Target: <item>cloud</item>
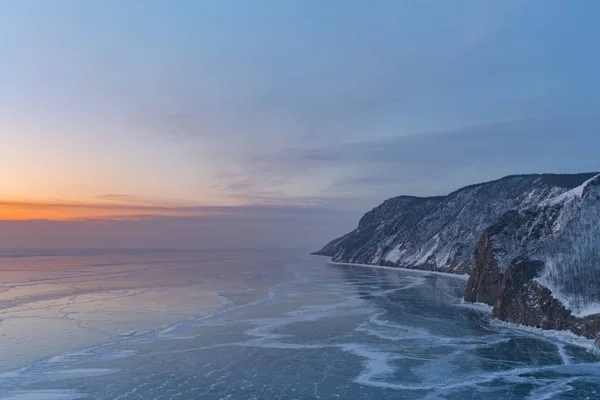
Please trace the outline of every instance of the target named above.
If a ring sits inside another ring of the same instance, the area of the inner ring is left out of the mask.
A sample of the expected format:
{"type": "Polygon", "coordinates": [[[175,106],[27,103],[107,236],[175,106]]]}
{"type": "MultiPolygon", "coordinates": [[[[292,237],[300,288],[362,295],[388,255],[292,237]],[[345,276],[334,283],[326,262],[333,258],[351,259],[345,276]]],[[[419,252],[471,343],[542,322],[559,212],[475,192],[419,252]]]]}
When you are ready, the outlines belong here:
{"type": "Polygon", "coordinates": [[[95,196],[95,199],[105,202],[109,202],[130,204],[138,206],[152,206],[172,208],[182,207],[182,204],[190,204],[189,200],[153,197],[129,194],[104,194],[102,195],[95,196]]]}
{"type": "Polygon", "coordinates": [[[254,7],[234,26],[234,31],[217,29],[213,34],[220,50],[207,58],[198,44],[183,55],[175,55],[196,68],[168,70],[159,96],[141,100],[136,108],[140,125],[157,136],[177,141],[198,140],[204,145],[222,150],[231,147],[243,150],[271,149],[281,144],[296,145],[303,143],[348,140],[386,134],[390,127],[402,129],[401,134],[410,134],[414,126],[443,126],[448,114],[465,113],[454,105],[470,107],[481,99],[465,100],[456,87],[469,89],[480,85],[465,75],[465,70],[487,70],[475,53],[501,29],[520,4],[453,5],[423,4],[417,6],[392,2],[378,5],[343,4],[344,13],[335,12],[335,24],[331,24],[331,15],[322,5],[301,7],[273,4],[267,14],[254,7]],[[235,33],[235,41],[218,42],[219,39],[228,39],[235,33]]]}
{"type": "Polygon", "coordinates": [[[313,182],[322,197],[335,204],[350,196],[368,199],[376,195],[380,199],[400,194],[429,195],[444,194],[467,184],[498,178],[508,174],[542,172],[576,172],[600,170],[594,149],[599,140],[600,120],[592,118],[568,119],[555,118],[543,120],[524,120],[476,126],[440,132],[381,140],[366,140],[320,147],[284,149],[278,152],[249,156],[244,163],[244,173],[228,179],[230,191],[250,194],[266,188],[285,193],[287,188],[304,181],[313,182]]]}

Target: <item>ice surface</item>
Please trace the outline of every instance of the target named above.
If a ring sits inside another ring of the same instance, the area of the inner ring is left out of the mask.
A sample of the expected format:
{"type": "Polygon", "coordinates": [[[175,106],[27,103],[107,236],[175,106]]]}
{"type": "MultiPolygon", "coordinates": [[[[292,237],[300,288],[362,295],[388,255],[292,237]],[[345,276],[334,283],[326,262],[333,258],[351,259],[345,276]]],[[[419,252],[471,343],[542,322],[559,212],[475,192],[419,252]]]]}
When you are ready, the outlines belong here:
{"type": "Polygon", "coordinates": [[[72,391],[66,390],[34,390],[30,391],[16,391],[11,393],[6,396],[2,397],[0,395],[0,399],[5,400],[70,400],[79,399],[83,397],[83,396],[72,391]]]}
{"type": "Polygon", "coordinates": [[[15,257],[0,252],[0,372],[19,367],[40,359],[115,340],[143,335],[162,326],[170,326],[176,322],[211,314],[215,309],[251,302],[264,296],[275,279],[285,272],[280,261],[269,255],[271,274],[265,278],[264,254],[249,251],[246,255],[248,261],[243,272],[238,267],[241,261],[234,251],[177,252],[89,251],[66,252],[60,255],[35,251],[30,256],[24,252],[15,257]]]}
{"type": "Polygon", "coordinates": [[[441,399],[454,400],[481,398],[492,400],[567,399],[575,393],[580,398],[595,398],[600,382],[600,357],[586,351],[590,341],[571,335],[525,328],[494,322],[484,310],[468,308],[460,303],[464,282],[454,276],[393,269],[327,264],[324,259],[301,259],[284,267],[292,273],[263,292],[264,297],[245,303],[222,305],[213,313],[173,324],[168,328],[120,338],[113,342],[40,361],[21,369],[0,375],[0,399],[23,395],[58,396],[56,400],[83,397],[98,399],[176,398],[182,400],[202,399],[321,398],[441,399]],[[20,387],[35,382],[37,393],[20,387]]]}

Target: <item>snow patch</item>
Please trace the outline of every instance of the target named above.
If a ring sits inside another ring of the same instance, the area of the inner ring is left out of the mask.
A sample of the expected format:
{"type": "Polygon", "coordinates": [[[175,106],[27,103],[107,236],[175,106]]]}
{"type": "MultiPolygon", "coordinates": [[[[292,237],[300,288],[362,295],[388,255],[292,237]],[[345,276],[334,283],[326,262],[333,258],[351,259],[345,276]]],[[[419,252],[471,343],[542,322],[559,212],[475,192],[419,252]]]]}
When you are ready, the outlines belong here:
{"type": "Polygon", "coordinates": [[[597,175],[586,181],[581,185],[575,188],[561,194],[553,198],[548,200],[546,204],[549,205],[554,205],[582,197],[584,191],[588,184],[600,177],[600,175],[597,175]]]}
{"type": "Polygon", "coordinates": [[[460,279],[466,281],[470,278],[468,274],[456,274],[444,272],[423,270],[419,269],[415,269],[398,267],[392,267],[376,265],[369,264],[351,263],[347,263],[330,261],[329,264],[334,265],[348,266],[367,267],[372,268],[385,269],[397,271],[402,271],[425,275],[434,275],[445,276],[460,279]]]}
{"type": "Polygon", "coordinates": [[[428,248],[425,253],[421,255],[421,257],[417,260],[415,264],[418,265],[426,264],[427,263],[429,258],[435,253],[438,248],[440,240],[439,235],[439,233],[434,236],[431,241],[427,243],[426,242],[425,248],[428,248]],[[433,243],[429,243],[432,241],[433,241],[433,243]]]}
{"type": "MultiPolygon", "coordinates": [[[[563,288],[566,278],[570,271],[558,269],[554,260],[547,259],[545,262],[546,267],[544,273],[539,278],[535,279],[537,283],[549,289],[552,297],[559,302],[576,317],[581,318],[596,314],[600,314],[600,302],[596,301],[591,302],[587,298],[588,292],[598,290],[593,284],[590,288],[583,287],[581,283],[578,285],[580,290],[576,292],[566,292],[563,288]]],[[[594,282],[591,279],[590,283],[594,282]]]]}
{"type": "Polygon", "coordinates": [[[493,308],[494,307],[487,304],[478,302],[468,302],[462,299],[459,305],[462,307],[472,309],[478,311],[484,312],[490,314],[492,313],[493,308]]]}
{"type": "Polygon", "coordinates": [[[576,313],[571,313],[575,316],[581,318],[586,317],[591,315],[600,314],[600,303],[595,303],[584,306],[581,310],[576,313]]]}
{"type": "Polygon", "coordinates": [[[384,258],[385,260],[390,262],[395,263],[402,258],[407,251],[406,249],[400,249],[401,245],[397,245],[397,246],[386,254],[384,258]]]}

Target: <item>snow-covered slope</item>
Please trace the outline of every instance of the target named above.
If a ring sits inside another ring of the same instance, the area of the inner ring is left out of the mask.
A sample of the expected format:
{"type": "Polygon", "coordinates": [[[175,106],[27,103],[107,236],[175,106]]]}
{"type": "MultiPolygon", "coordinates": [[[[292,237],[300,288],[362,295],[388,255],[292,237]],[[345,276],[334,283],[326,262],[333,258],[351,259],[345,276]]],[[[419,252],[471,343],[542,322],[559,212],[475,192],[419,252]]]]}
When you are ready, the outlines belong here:
{"type": "Polygon", "coordinates": [[[600,326],[600,174],[530,175],[511,176],[495,181],[467,187],[443,197],[422,198],[403,196],[388,200],[365,215],[356,230],[331,242],[316,254],[332,256],[334,261],[373,264],[471,274],[465,290],[465,301],[486,303],[493,306],[493,315],[506,321],[550,329],[568,329],[579,335],[595,338],[600,326]]]}
{"type": "Polygon", "coordinates": [[[599,327],[597,315],[600,311],[600,174],[571,190],[520,210],[512,210],[506,213],[485,231],[474,253],[471,275],[465,291],[465,300],[487,303],[494,306],[494,316],[512,322],[554,329],[567,329],[589,337],[595,337],[599,327]]]}
{"type": "Polygon", "coordinates": [[[582,316],[600,313],[600,175],[580,187],[568,193],[568,197],[561,198],[561,210],[553,225],[553,233],[548,240],[533,257],[542,260],[545,265],[544,273],[536,280],[552,291],[554,297],[560,301],[577,316],[582,316]]]}
{"type": "Polygon", "coordinates": [[[469,273],[472,254],[483,231],[509,210],[520,210],[549,201],[567,193],[596,174],[559,175],[547,174],[510,176],[494,181],[465,187],[446,196],[425,198],[402,196],[390,199],[366,214],[360,221],[356,230],[327,244],[318,254],[331,256],[334,261],[384,265],[459,273],[469,273]]]}

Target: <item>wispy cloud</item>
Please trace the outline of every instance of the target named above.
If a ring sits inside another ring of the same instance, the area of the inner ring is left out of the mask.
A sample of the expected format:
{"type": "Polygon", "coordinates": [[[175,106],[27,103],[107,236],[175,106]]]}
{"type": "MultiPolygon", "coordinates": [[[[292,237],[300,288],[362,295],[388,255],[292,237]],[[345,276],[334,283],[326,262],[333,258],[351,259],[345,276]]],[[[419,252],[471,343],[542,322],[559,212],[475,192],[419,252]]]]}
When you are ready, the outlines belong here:
{"type": "Polygon", "coordinates": [[[467,184],[498,178],[507,174],[534,172],[571,172],[600,169],[597,158],[588,143],[595,143],[600,120],[591,118],[569,119],[557,119],[526,120],[484,125],[420,135],[383,140],[366,140],[320,147],[284,149],[278,152],[251,156],[244,161],[244,172],[224,178],[225,186],[234,193],[252,195],[268,188],[284,197],[287,189],[307,181],[320,190],[320,196],[334,204],[349,196],[367,199],[374,196],[387,197],[400,194],[433,195],[443,194],[467,184]]]}
{"type": "Polygon", "coordinates": [[[164,198],[145,196],[130,194],[104,194],[96,196],[95,199],[104,202],[120,204],[128,204],[138,206],[150,206],[170,208],[177,208],[192,203],[188,200],[168,198],[164,198]]]}

